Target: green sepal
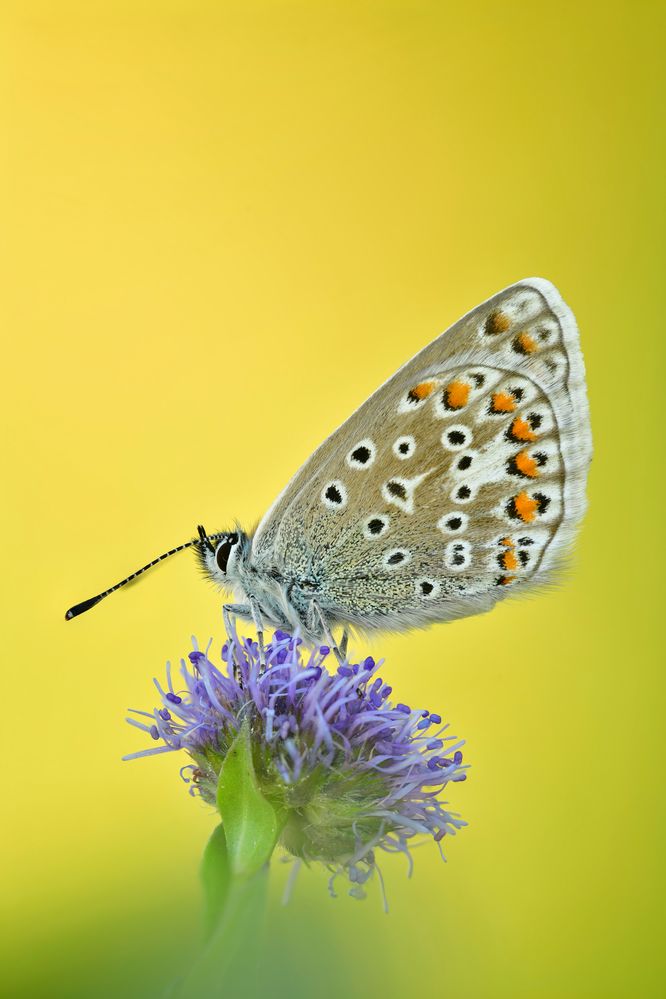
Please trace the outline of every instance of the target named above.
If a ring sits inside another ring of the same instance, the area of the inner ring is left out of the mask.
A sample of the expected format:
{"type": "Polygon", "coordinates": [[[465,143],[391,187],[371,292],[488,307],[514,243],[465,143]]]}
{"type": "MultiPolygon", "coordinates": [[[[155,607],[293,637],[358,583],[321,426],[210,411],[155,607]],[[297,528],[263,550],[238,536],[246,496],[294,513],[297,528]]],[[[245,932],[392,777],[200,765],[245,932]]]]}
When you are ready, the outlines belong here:
{"type": "Polygon", "coordinates": [[[217,788],[217,804],[223,824],[230,870],[234,877],[250,877],[269,861],[279,833],[278,816],[259,789],[253,762],[249,722],[245,719],[238,735],[228,751],[220,770],[217,788]]]}
{"type": "Polygon", "coordinates": [[[224,830],[220,823],[214,830],[205,848],[202,859],[200,871],[204,894],[204,918],[206,937],[210,935],[220,920],[228,898],[231,882],[231,872],[224,830]]]}

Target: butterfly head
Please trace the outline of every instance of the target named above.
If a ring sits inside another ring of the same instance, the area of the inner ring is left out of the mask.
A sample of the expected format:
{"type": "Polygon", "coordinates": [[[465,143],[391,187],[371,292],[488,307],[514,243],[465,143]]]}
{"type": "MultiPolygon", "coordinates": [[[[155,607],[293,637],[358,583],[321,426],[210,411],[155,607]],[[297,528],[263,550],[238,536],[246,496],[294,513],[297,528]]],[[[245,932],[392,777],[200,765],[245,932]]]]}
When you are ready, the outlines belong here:
{"type": "Polygon", "coordinates": [[[199,528],[199,542],[195,549],[202,569],[209,578],[216,583],[223,586],[227,585],[236,578],[239,564],[245,557],[249,543],[248,537],[242,531],[224,532],[209,536],[205,532],[203,528],[199,528]]]}

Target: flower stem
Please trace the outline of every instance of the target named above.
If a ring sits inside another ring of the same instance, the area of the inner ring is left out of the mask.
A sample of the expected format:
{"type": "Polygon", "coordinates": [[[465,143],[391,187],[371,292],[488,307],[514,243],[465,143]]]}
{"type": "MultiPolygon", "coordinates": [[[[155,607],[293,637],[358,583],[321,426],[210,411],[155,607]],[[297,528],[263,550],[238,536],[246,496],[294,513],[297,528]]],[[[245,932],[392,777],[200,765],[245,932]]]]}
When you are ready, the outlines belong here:
{"type": "Polygon", "coordinates": [[[252,954],[256,954],[257,936],[261,930],[266,903],[269,865],[265,865],[248,877],[231,876],[223,907],[202,954],[192,969],[172,994],[172,999],[198,999],[229,995],[230,981],[236,980],[236,971],[243,966],[251,968],[253,960],[252,954]]]}
{"type": "Polygon", "coordinates": [[[256,940],[266,902],[269,864],[280,829],[280,821],[275,811],[261,793],[254,770],[249,724],[246,719],[225,757],[218,777],[217,802],[222,822],[213,832],[204,852],[201,869],[204,892],[207,941],[203,952],[188,975],[172,993],[172,999],[198,999],[222,995],[235,971],[242,966],[251,970],[256,940]]]}

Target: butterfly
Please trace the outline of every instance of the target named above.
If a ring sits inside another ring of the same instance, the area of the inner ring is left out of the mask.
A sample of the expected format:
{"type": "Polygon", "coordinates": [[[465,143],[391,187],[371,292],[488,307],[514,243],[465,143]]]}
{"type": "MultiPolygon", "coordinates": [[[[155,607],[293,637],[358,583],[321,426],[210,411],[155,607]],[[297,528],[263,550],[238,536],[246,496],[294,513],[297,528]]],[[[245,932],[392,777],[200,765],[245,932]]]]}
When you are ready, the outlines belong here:
{"type": "Polygon", "coordinates": [[[310,643],[333,642],[332,628],[400,631],[484,612],[506,597],[550,580],[569,552],[586,505],[585,490],[592,449],[584,366],[575,318],[551,282],[535,277],[511,285],[468,313],[405,364],[325,440],[297,472],[251,534],[238,529],[209,535],[200,526],[198,537],[162,555],[114,587],[66,612],[71,619],[169,555],[193,546],[206,576],[235,597],[224,611],[254,621],[262,644],[265,624],[298,632],[310,643]]]}

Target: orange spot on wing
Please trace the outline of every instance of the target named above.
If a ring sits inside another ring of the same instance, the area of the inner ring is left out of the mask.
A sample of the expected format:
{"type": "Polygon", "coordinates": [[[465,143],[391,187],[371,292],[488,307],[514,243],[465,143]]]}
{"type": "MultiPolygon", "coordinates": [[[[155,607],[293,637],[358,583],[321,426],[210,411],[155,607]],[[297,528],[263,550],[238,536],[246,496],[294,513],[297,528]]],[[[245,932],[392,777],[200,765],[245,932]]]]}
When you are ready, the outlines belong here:
{"type": "Polygon", "coordinates": [[[453,381],[447,386],[445,391],[446,395],[446,406],[450,409],[459,409],[464,407],[467,403],[471,387],[469,384],[459,381],[453,381]]]}
{"type": "Polygon", "coordinates": [[[537,440],[537,435],[533,432],[529,423],[525,420],[519,417],[518,417],[513,420],[509,433],[512,438],[519,441],[531,442],[537,440]]]}
{"type": "Polygon", "coordinates": [[[500,310],[496,310],[487,317],[484,325],[485,333],[489,335],[497,335],[506,332],[509,328],[511,324],[508,316],[500,310]]]}
{"type": "Polygon", "coordinates": [[[518,565],[518,560],[512,548],[503,553],[501,559],[502,568],[506,570],[515,570],[518,565]]]}
{"type": "Polygon", "coordinates": [[[501,539],[499,543],[504,546],[507,547],[513,547],[513,542],[511,538],[507,537],[506,537],[502,539],[501,539]]]}
{"type": "Polygon", "coordinates": [[[536,341],[526,332],[521,332],[514,338],[514,349],[518,352],[524,354],[529,354],[535,352],[538,348],[536,341]]]}
{"type": "Polygon", "coordinates": [[[535,459],[530,456],[527,451],[521,451],[514,458],[515,465],[518,471],[526,477],[535,478],[539,475],[538,465],[535,459]]]}
{"type": "Polygon", "coordinates": [[[510,585],[514,581],[515,577],[513,576],[501,576],[497,581],[497,585],[501,585],[503,586],[510,585]]]}
{"type": "Polygon", "coordinates": [[[508,412],[513,412],[516,407],[516,400],[512,394],[501,392],[492,394],[492,398],[491,407],[493,412],[497,413],[508,412]]]}
{"type": "Polygon", "coordinates": [[[423,382],[411,389],[409,395],[415,399],[420,401],[428,397],[436,387],[435,382],[423,382]]]}
{"type": "Polygon", "coordinates": [[[513,498],[513,506],[518,517],[525,522],[528,523],[534,520],[535,515],[538,505],[537,501],[533,499],[524,491],[513,498]]]}

